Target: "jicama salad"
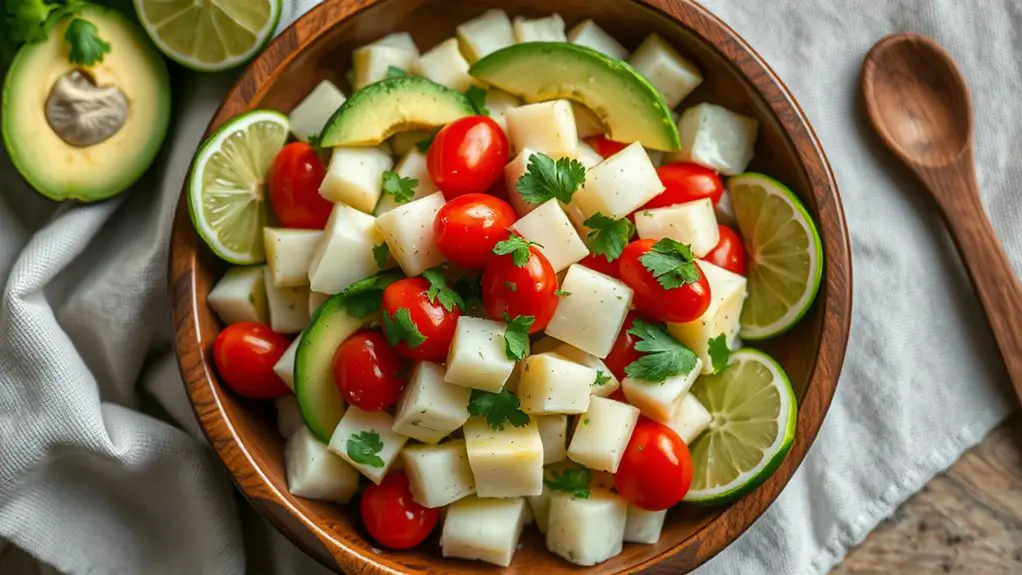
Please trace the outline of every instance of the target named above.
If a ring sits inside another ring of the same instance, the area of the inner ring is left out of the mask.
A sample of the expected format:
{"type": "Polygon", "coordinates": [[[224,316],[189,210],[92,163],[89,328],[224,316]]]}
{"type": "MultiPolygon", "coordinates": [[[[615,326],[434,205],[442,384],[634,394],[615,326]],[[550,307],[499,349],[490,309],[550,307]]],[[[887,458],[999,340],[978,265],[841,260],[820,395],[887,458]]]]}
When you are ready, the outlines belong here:
{"type": "Polygon", "coordinates": [[[748,170],[759,132],[757,119],[689,96],[703,81],[702,72],[660,36],[651,34],[632,53],[589,19],[567,30],[560,15],[528,20],[491,9],[457,27],[456,35],[421,54],[410,33],[393,33],[354,51],[346,88],[324,79],[289,114],[260,108],[235,118],[202,145],[190,175],[189,206],[197,230],[214,252],[231,265],[206,299],[224,325],[211,350],[220,381],[240,396],[276,401],[289,489],[295,496],[357,506],[366,536],[387,550],[437,544],[443,556],[509,566],[526,526],[539,529],[550,552],[575,565],[592,566],[620,554],[625,544],[656,544],[668,510],[683,505],[723,505],[754,489],[775,470],[793,442],[797,403],[784,369],[765,353],[744,345],[783,333],[801,318],[817,294],[822,264],[820,241],[807,211],[784,184],[748,170]]]}

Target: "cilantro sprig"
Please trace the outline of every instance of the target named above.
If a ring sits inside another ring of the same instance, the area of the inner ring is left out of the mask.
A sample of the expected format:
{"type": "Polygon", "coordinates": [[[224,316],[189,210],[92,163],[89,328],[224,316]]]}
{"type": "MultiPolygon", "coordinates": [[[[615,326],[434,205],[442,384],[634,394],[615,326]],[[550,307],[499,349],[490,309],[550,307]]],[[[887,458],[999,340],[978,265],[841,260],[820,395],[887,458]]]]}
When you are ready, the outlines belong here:
{"type": "Polygon", "coordinates": [[[587,468],[580,466],[572,466],[559,471],[549,471],[549,479],[544,478],[544,484],[552,490],[569,493],[574,497],[578,499],[588,499],[590,495],[590,487],[593,476],[592,472],[587,468]]]}
{"type": "Polygon", "coordinates": [[[492,252],[497,255],[512,255],[513,262],[516,267],[526,267],[530,256],[530,246],[536,246],[542,248],[541,244],[526,240],[520,236],[513,234],[507,239],[499,242],[494,246],[492,252]]]}
{"type": "Polygon", "coordinates": [[[602,386],[606,384],[610,381],[611,377],[604,372],[604,370],[597,370],[596,376],[594,381],[591,385],[594,387],[598,387],[602,386]]]}
{"type": "MultiPolygon", "coordinates": [[[[45,40],[57,24],[66,18],[78,15],[87,4],[84,0],[7,0],[0,18],[0,70],[6,68],[20,44],[41,42],[45,40]]],[[[111,46],[99,36],[97,27],[90,21],[81,17],[74,17],[65,31],[64,38],[70,46],[69,55],[69,62],[79,65],[90,66],[102,61],[105,53],[110,52],[111,46]]]]}
{"type": "Polygon", "coordinates": [[[394,311],[392,314],[384,311],[382,315],[382,319],[384,335],[393,347],[401,343],[405,343],[408,348],[415,348],[425,342],[426,338],[421,332],[411,317],[410,310],[404,306],[394,311]]]}
{"type": "Polygon", "coordinates": [[[89,66],[102,61],[105,53],[109,53],[111,49],[110,44],[99,37],[97,27],[91,22],[85,19],[76,17],[71,21],[66,29],[64,37],[70,46],[69,61],[74,64],[89,66]]]}
{"type": "Polygon", "coordinates": [[[626,218],[615,220],[600,213],[596,213],[584,221],[583,225],[591,229],[587,237],[587,244],[593,254],[597,256],[603,256],[609,262],[613,261],[620,257],[627,244],[635,232],[635,225],[626,218]]]}
{"type": "Polygon", "coordinates": [[[383,172],[382,177],[382,193],[391,195],[397,204],[403,204],[412,200],[419,182],[417,178],[402,177],[394,171],[388,170],[383,172]]]}
{"type": "Polygon", "coordinates": [[[437,303],[438,300],[440,305],[449,312],[453,311],[456,307],[464,311],[465,303],[462,297],[447,284],[444,267],[438,266],[424,271],[422,275],[429,283],[429,288],[427,293],[427,297],[431,303],[437,303]]]}
{"type": "Polygon", "coordinates": [[[526,171],[514,185],[524,201],[533,204],[540,204],[552,199],[556,199],[566,204],[570,203],[572,195],[584,184],[586,172],[584,165],[577,160],[569,158],[561,158],[555,161],[550,157],[542,153],[535,153],[529,157],[526,171]]]}
{"type": "Polygon", "coordinates": [[[504,337],[505,341],[505,352],[508,359],[519,361],[525,358],[529,353],[530,342],[529,337],[530,330],[535,321],[535,316],[518,316],[512,319],[505,310],[504,315],[504,319],[507,325],[504,337]]]}
{"type": "Polygon", "coordinates": [[[391,254],[389,246],[386,242],[382,242],[382,243],[373,247],[372,251],[373,257],[378,269],[384,269],[390,264],[391,258],[391,254]]]}
{"type": "Polygon", "coordinates": [[[676,340],[668,334],[663,324],[651,324],[636,318],[628,333],[636,337],[635,350],[643,354],[640,358],[627,365],[624,370],[628,377],[655,383],[662,383],[670,377],[691,372],[696,366],[697,358],[694,352],[676,340]]]}
{"type": "Polygon", "coordinates": [[[486,90],[478,86],[473,85],[466,90],[465,95],[474,111],[476,115],[486,116],[490,116],[490,113],[486,105],[485,100],[487,94],[486,90]]]}
{"type": "Polygon", "coordinates": [[[731,353],[732,353],[727,341],[727,337],[725,333],[721,333],[708,341],[708,354],[710,358],[714,374],[720,373],[728,364],[731,353]]]}
{"type": "Polygon", "coordinates": [[[669,238],[665,238],[656,242],[649,251],[639,257],[640,262],[657,280],[662,287],[667,290],[676,288],[699,281],[701,274],[695,263],[695,258],[690,246],[669,238]]]}
{"type": "Polygon", "coordinates": [[[379,455],[384,446],[379,434],[375,431],[365,431],[351,435],[346,442],[346,453],[353,462],[372,467],[376,467],[380,468],[384,467],[385,463],[379,455]]]}
{"type": "Polygon", "coordinates": [[[390,285],[403,277],[402,273],[396,271],[383,272],[358,281],[347,288],[340,294],[341,304],[350,316],[361,319],[373,314],[381,309],[383,291],[390,285]]]}
{"type": "Polygon", "coordinates": [[[520,409],[520,403],[517,397],[505,388],[499,394],[476,389],[472,390],[468,407],[469,415],[485,418],[489,427],[494,431],[502,431],[507,424],[516,427],[523,427],[529,424],[529,416],[520,409]]]}
{"type": "Polygon", "coordinates": [[[387,68],[386,74],[386,78],[399,78],[408,76],[408,72],[402,69],[392,65],[387,68]]]}

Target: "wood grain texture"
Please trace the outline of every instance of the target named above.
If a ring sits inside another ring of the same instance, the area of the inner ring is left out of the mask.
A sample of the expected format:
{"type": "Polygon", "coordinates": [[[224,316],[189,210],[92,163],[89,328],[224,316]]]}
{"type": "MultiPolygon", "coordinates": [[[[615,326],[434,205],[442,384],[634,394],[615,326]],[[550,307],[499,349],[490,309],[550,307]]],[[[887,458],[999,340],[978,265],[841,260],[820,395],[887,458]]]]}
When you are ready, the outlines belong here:
{"type": "Polygon", "coordinates": [[[503,569],[476,562],[442,561],[434,540],[416,551],[380,553],[365,537],[354,512],[342,507],[293,497],[287,492],[282,457],[282,444],[268,407],[240,399],[224,391],[213,370],[209,349],[220,327],[205,298],[224,268],[193,232],[183,194],[173,230],[169,275],[176,348],[183,378],[201,426],[242,492],[292,540],[329,566],[353,574],[414,573],[421,574],[516,573],[676,573],[689,571],[719,552],[749,527],[775,499],[802,460],[813,441],[833,396],[847,344],[851,301],[851,261],[844,217],[835,181],[817,139],[794,99],[765,63],[732,30],[690,0],[481,0],[452,3],[444,0],[327,0],[282,33],[241,75],[208,128],[212,131],[237,114],[257,107],[289,110],[324,77],[342,85],[353,49],[394,30],[410,30],[419,46],[427,48],[452,35],[456,24],[497,6],[513,14],[538,15],[557,10],[570,24],[590,17],[632,49],[651,31],[663,35],[699,65],[708,79],[685,104],[710,100],[758,118],[762,124],[754,168],[778,177],[799,194],[819,225],[826,259],[820,295],[805,319],[789,333],[761,346],[785,366],[799,398],[800,408],[795,445],[774,476],[753,492],[725,509],[684,508],[671,511],[661,542],[652,546],[628,545],[620,556],[590,569],[574,568],[546,552],[537,533],[530,529],[510,568],[503,569]]]}

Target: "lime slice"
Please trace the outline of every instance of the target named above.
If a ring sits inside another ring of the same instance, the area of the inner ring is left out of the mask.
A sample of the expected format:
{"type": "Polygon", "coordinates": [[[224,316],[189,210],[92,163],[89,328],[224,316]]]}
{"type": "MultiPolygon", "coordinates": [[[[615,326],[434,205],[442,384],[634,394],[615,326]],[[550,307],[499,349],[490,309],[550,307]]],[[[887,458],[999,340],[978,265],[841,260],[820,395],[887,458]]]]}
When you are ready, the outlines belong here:
{"type": "Polygon", "coordinates": [[[203,143],[194,159],[188,185],[189,210],[196,230],[219,257],[234,264],[245,265],[260,263],[265,260],[263,230],[266,221],[265,196],[265,178],[275,157],[287,140],[289,128],[287,117],[279,112],[268,110],[254,110],[232,119],[203,143]]]}
{"type": "Polygon", "coordinates": [[[201,71],[217,71],[231,68],[247,61],[271,39],[278,22],[281,11],[281,0],[134,0],[135,8],[141,22],[154,43],[166,56],[191,69],[201,71]]]}
{"type": "Polygon", "coordinates": [[[732,353],[726,368],[719,374],[699,377],[691,391],[707,409],[713,418],[708,429],[689,446],[694,470],[692,485],[684,500],[697,503],[718,504],[733,501],[759,485],[774,472],[790,448],[794,437],[797,409],[795,396],[789,381],[781,366],[764,353],[753,349],[743,348],[732,353]]]}
{"type": "Polygon", "coordinates": [[[813,221],[796,196],[784,185],[764,175],[749,173],[730,178],[727,185],[737,221],[749,254],[748,297],[741,312],[741,338],[752,341],[773,337],[787,330],[799,321],[814,301],[819,288],[823,263],[822,245],[813,221]]]}

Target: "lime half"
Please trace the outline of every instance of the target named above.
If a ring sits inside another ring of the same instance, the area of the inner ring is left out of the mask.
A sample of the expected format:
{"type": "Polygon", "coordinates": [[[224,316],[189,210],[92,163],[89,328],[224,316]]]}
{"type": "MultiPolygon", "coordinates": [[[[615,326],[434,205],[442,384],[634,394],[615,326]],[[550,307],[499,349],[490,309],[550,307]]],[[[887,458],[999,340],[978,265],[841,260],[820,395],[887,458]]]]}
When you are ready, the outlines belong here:
{"type": "Polygon", "coordinates": [[[265,259],[263,233],[266,218],[265,197],[266,177],[276,155],[287,141],[289,127],[288,118],[279,112],[268,110],[255,110],[234,118],[203,143],[194,159],[188,185],[189,210],[196,230],[217,255],[228,262],[241,265],[261,263],[265,259]]]}
{"type": "Polygon", "coordinates": [[[782,333],[798,322],[812,304],[818,292],[823,264],[822,244],[813,221],[799,200],[786,186],[762,174],[749,173],[731,178],[726,182],[737,222],[749,254],[748,297],[742,309],[740,338],[752,341],[765,339],[782,333]]]}
{"type": "Polygon", "coordinates": [[[168,57],[189,68],[200,71],[216,71],[231,68],[247,61],[270,40],[278,23],[281,11],[281,0],[133,0],[140,21],[155,44],[168,57]]]}
{"type": "Polygon", "coordinates": [[[733,352],[726,368],[719,374],[699,377],[691,391],[707,409],[713,418],[707,431],[697,438],[690,447],[694,472],[691,488],[683,500],[690,502],[709,504],[720,504],[735,500],[759,485],[774,472],[789,450],[794,438],[797,408],[795,395],[788,379],[780,365],[766,354],[748,347],[733,352]]]}

